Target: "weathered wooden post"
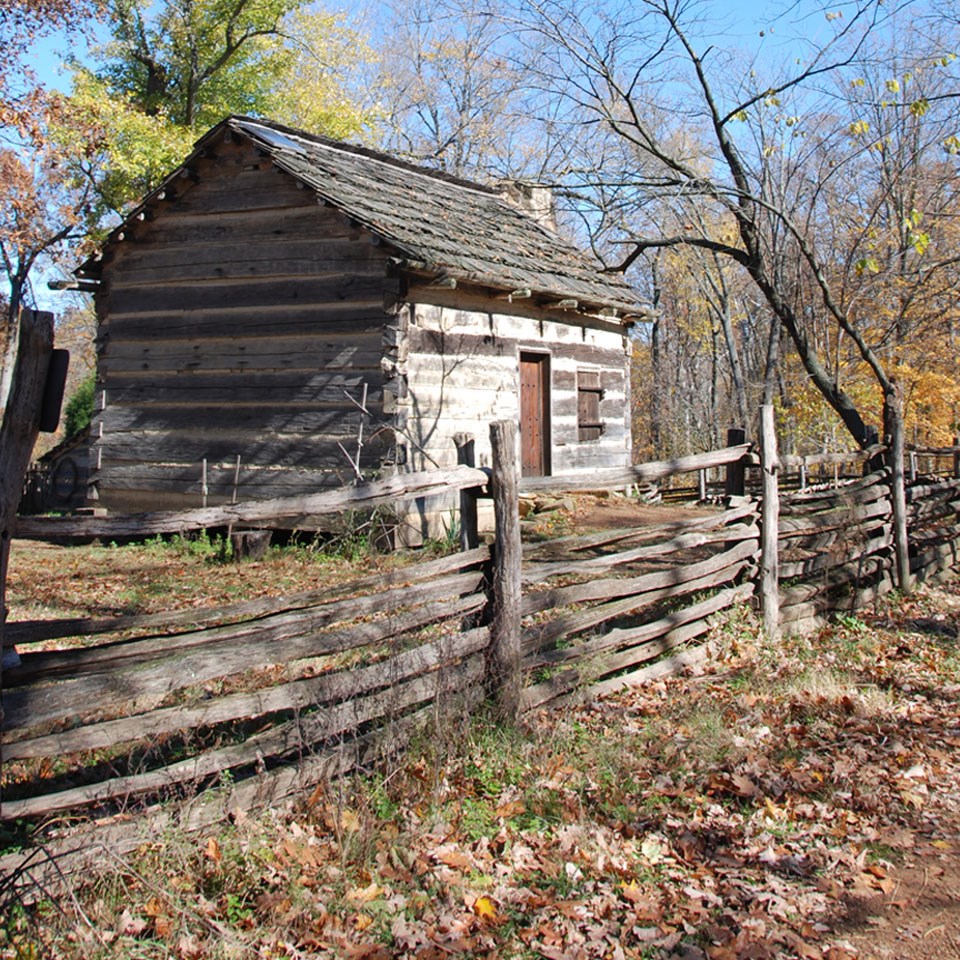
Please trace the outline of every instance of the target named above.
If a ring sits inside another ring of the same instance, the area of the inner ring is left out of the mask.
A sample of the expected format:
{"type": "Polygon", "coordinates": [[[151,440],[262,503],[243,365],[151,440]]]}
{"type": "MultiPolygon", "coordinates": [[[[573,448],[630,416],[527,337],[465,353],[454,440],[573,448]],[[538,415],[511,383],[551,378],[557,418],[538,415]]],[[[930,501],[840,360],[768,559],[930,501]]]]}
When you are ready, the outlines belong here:
{"type": "Polygon", "coordinates": [[[705,468],[698,471],[698,486],[699,500],[702,502],[706,501],[708,494],[707,471],[705,468]]]}
{"type": "Polygon", "coordinates": [[[491,486],[496,528],[492,581],[493,614],[490,626],[491,640],[488,661],[488,683],[496,699],[500,716],[506,720],[513,720],[518,716],[522,686],[520,621],[521,615],[521,541],[518,497],[517,440],[517,424],[513,421],[496,421],[490,425],[492,464],[491,486]]]}
{"type": "MultiPolygon", "coordinates": [[[[733,463],[727,464],[725,472],[725,494],[729,497],[745,495],[745,466],[742,460],[733,463]]],[[[727,446],[736,446],[746,442],[746,431],[741,428],[729,428],[727,432],[727,446]]]]}
{"type": "Polygon", "coordinates": [[[909,561],[909,549],[904,471],[905,436],[902,412],[902,394],[899,384],[893,383],[893,389],[884,397],[884,414],[886,430],[889,437],[888,462],[891,473],[891,494],[894,530],[894,542],[897,586],[903,593],[910,593],[912,586],[909,561]]]}
{"type": "MultiPolygon", "coordinates": [[[[461,489],[459,501],[460,525],[460,548],[464,551],[476,548],[479,544],[477,494],[477,488],[461,489]]],[[[458,432],[453,437],[457,450],[457,460],[459,465],[475,467],[475,439],[473,435],[465,432],[458,432]]]]}
{"type": "Polygon", "coordinates": [[[918,473],[918,461],[916,452],[912,451],[909,454],[909,479],[911,483],[916,481],[918,473]]]}
{"type": "MultiPolygon", "coordinates": [[[[3,651],[6,614],[5,591],[10,546],[16,523],[16,515],[25,477],[40,427],[41,412],[53,342],[53,314],[23,310],[20,316],[20,333],[15,366],[0,431],[0,655],[3,651]]],[[[2,692],[2,656],[0,656],[0,692],[2,692]]],[[[4,714],[0,703],[0,721],[4,714]]]]}
{"type": "Polygon", "coordinates": [[[954,451],[953,456],[953,477],[956,479],[960,479],[960,437],[954,435],[953,440],[954,451]]]}
{"type": "Polygon", "coordinates": [[[778,475],[779,467],[774,408],[772,404],[764,404],[761,408],[760,428],[760,452],[762,477],[761,522],[761,563],[760,596],[764,630],[768,639],[777,640],[780,636],[779,559],[779,502],[778,475]]]}

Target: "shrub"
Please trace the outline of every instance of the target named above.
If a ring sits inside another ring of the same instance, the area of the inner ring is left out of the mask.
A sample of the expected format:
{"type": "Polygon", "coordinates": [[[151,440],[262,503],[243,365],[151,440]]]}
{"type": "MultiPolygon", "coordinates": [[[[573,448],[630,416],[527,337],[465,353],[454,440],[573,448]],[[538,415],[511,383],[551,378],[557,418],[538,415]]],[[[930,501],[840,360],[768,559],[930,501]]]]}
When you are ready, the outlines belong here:
{"type": "Polygon", "coordinates": [[[66,405],[64,415],[64,428],[66,437],[70,437],[80,432],[90,424],[94,410],[96,383],[96,373],[90,373],[79,385],[71,396],[66,405]]]}

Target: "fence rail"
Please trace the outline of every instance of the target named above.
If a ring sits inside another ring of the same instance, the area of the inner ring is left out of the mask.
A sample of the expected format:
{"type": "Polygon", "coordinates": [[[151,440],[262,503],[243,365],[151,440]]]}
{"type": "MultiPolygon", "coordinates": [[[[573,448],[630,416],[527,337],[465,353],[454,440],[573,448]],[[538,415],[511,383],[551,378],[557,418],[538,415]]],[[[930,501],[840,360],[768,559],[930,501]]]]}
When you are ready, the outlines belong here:
{"type": "MultiPolygon", "coordinates": [[[[368,506],[398,498],[462,490],[467,501],[489,486],[497,515],[497,543],[355,581],[332,590],[321,587],[290,596],[174,613],[11,623],[5,635],[20,648],[21,666],[4,674],[3,760],[6,783],[1,818],[34,820],[73,809],[108,814],[134,804],[166,819],[165,797],[184,798],[203,785],[218,784],[222,802],[184,806],[179,823],[189,829],[233,808],[264,805],[399,745],[423,722],[453,701],[467,711],[492,694],[508,712],[535,710],[586,691],[596,695],[702,658],[702,640],[717,612],[760,597],[764,571],[778,570],[775,603],[764,600],[763,613],[788,630],[806,629],[838,611],[854,612],[896,583],[893,477],[889,469],[821,488],[746,497],[742,468],[776,469],[775,444],[759,456],[745,443],[702,455],[589,477],[589,488],[729,467],[727,508],[687,520],[572,536],[521,546],[516,511],[516,468],[506,427],[491,473],[464,466],[440,474],[412,475],[265,505],[235,505],[184,513],[70,521],[70,535],[133,535],[236,520],[368,506]],[[67,636],[83,642],[70,648],[39,649],[67,636]],[[762,536],[772,521],[776,535],[762,536]]],[[[960,479],[923,479],[906,490],[910,571],[921,580],[954,565],[960,544],[960,479]]],[[[22,520],[27,536],[62,536],[63,520],[22,520]]],[[[578,489],[584,485],[555,478],[519,483],[522,489],[578,489]]],[[[93,830],[115,837],[118,822],[108,819],[93,830]]],[[[65,837],[62,848],[79,857],[77,844],[65,837]]]]}

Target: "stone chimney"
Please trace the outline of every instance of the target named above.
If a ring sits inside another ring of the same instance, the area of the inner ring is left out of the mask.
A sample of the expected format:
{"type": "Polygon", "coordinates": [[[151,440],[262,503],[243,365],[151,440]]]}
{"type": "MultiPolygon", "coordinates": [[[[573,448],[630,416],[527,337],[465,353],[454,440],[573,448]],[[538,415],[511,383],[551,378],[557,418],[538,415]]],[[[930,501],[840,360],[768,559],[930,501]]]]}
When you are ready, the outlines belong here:
{"type": "Polygon", "coordinates": [[[552,188],[546,185],[527,180],[501,179],[494,185],[499,193],[509,202],[550,230],[557,231],[555,203],[552,188]]]}

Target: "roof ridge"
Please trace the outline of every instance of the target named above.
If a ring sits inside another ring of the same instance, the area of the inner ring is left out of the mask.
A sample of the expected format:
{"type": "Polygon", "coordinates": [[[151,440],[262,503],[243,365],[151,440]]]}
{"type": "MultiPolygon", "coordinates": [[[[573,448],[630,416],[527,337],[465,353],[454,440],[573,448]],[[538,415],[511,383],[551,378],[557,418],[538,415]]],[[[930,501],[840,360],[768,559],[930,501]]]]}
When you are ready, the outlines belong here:
{"type": "Polygon", "coordinates": [[[511,209],[516,209],[504,197],[502,191],[495,186],[451,174],[445,171],[408,161],[369,147],[335,139],[286,125],[275,121],[242,115],[230,115],[222,123],[246,123],[271,129],[286,136],[328,149],[352,154],[427,177],[503,199],[511,209]]]}

